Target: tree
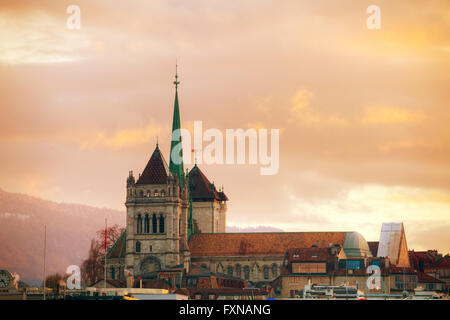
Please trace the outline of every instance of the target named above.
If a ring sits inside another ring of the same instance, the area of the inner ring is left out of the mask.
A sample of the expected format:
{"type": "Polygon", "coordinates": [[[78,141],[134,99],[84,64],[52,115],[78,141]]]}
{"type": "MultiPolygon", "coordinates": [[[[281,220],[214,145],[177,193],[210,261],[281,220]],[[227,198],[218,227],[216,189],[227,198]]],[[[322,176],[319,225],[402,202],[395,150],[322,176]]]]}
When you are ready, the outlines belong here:
{"type": "Polygon", "coordinates": [[[46,288],[50,288],[54,290],[54,291],[58,291],[62,288],[61,287],[65,286],[66,281],[69,275],[62,275],[58,273],[54,273],[56,274],[51,274],[46,277],[46,279],[45,284],[46,288]]]}
{"type": "MultiPolygon", "coordinates": [[[[81,265],[81,272],[82,280],[85,285],[90,285],[104,278],[104,250],[105,230],[101,229],[96,232],[96,237],[92,239],[87,259],[84,260],[81,265]]],[[[107,247],[111,248],[123,232],[125,228],[118,226],[120,225],[115,224],[115,225],[107,229],[107,247]]]]}

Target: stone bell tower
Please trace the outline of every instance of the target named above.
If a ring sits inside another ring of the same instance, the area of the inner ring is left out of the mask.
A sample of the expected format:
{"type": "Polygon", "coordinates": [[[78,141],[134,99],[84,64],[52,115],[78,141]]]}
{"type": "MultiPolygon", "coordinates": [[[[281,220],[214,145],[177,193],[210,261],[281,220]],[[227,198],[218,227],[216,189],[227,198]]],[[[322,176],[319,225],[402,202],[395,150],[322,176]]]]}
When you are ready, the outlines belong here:
{"type": "Polygon", "coordinates": [[[189,263],[189,256],[188,237],[191,223],[189,223],[190,215],[187,177],[184,173],[182,158],[181,137],[179,133],[180,125],[180,118],[178,102],[178,75],[176,75],[175,84],[176,91],[175,96],[171,147],[170,154],[178,152],[179,158],[171,156],[168,166],[157,144],[145,168],[136,181],[131,170],[127,179],[127,194],[126,198],[127,218],[127,223],[126,227],[127,235],[125,266],[135,276],[140,276],[144,279],[149,278],[155,278],[160,270],[189,263]]]}

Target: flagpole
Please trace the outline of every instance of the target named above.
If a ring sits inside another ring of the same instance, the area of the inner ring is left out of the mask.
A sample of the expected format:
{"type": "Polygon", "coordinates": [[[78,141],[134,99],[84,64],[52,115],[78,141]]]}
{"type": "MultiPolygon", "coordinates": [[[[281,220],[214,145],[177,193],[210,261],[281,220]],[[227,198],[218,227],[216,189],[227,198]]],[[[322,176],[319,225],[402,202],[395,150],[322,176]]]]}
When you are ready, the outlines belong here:
{"type": "MultiPolygon", "coordinates": [[[[104,243],[105,251],[105,257],[104,274],[104,287],[106,290],[106,286],[107,270],[106,272],[107,264],[107,254],[106,256],[107,248],[107,220],[105,217],[105,245],[104,243]]],[[[106,295],[106,292],[105,293],[106,295]]]]}
{"type": "Polygon", "coordinates": [[[44,225],[44,246],[43,263],[43,300],[46,300],[46,280],[45,276],[46,270],[45,271],[46,267],[46,225],[44,225]]]}

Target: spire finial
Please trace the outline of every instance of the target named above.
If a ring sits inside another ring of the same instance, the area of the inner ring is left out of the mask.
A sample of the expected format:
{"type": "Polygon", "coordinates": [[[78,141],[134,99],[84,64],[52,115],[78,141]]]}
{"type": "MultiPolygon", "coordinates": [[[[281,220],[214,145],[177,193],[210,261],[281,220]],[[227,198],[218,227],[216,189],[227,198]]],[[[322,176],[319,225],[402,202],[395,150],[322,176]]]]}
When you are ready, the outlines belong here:
{"type": "Polygon", "coordinates": [[[156,147],[158,148],[159,145],[158,140],[158,136],[156,136],[156,147]]]}
{"type": "Polygon", "coordinates": [[[194,154],[194,162],[196,168],[197,165],[197,150],[196,149],[192,149],[192,151],[194,154]]]}
{"type": "Polygon", "coordinates": [[[177,89],[179,84],[181,83],[178,81],[178,77],[177,68],[178,67],[177,60],[176,61],[176,68],[175,81],[172,83],[175,84],[175,88],[177,89]]]}

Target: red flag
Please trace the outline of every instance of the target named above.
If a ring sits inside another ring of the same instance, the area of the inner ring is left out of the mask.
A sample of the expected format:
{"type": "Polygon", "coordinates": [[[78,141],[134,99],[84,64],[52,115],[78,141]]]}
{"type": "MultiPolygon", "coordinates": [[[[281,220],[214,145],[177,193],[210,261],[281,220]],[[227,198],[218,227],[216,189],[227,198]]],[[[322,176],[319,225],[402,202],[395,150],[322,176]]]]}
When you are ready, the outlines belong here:
{"type": "Polygon", "coordinates": [[[106,221],[105,224],[105,235],[104,244],[105,254],[107,251],[107,230],[106,221]]]}

